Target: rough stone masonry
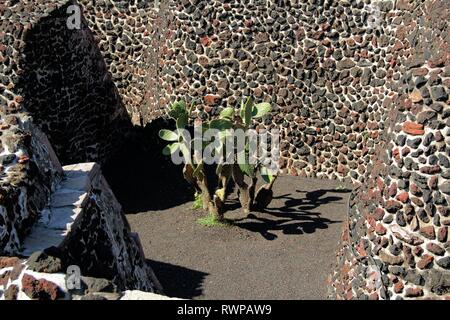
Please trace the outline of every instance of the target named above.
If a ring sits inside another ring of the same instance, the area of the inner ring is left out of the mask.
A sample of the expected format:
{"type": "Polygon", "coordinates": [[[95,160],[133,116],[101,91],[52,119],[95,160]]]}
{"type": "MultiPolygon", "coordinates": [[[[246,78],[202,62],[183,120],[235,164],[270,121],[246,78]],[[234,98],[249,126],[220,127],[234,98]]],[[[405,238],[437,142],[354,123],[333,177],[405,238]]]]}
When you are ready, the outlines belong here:
{"type": "MultiPolygon", "coordinates": [[[[11,114],[31,115],[36,126],[45,133],[63,164],[87,161],[102,161],[120,149],[120,142],[135,125],[144,125],[165,114],[165,109],[170,102],[187,97],[197,103],[197,113],[200,118],[215,117],[224,106],[236,106],[242,96],[253,95],[259,101],[270,101],[274,107],[273,113],[257,126],[282,129],[282,168],[286,174],[349,181],[356,186],[349,208],[348,224],[343,236],[335,273],[330,278],[330,297],[347,299],[446,298],[449,294],[449,157],[449,93],[450,75],[448,32],[449,0],[411,0],[381,1],[361,0],[255,1],[221,0],[210,1],[196,0],[162,1],[158,10],[152,1],[141,0],[57,1],[30,1],[8,1],[0,6],[1,21],[0,28],[0,104],[2,111],[2,146],[7,145],[10,134],[29,136],[29,130],[17,131],[11,114]],[[82,29],[69,31],[64,26],[67,5],[79,3],[83,10],[82,29]]],[[[28,230],[24,227],[12,228],[13,221],[24,221],[19,215],[38,216],[49,187],[35,194],[42,204],[28,208],[8,209],[5,201],[0,212],[23,212],[0,221],[6,230],[28,230]]],[[[4,149],[4,166],[24,167],[28,160],[9,147],[4,149]]],[[[8,184],[1,188],[6,200],[17,195],[8,184]]],[[[38,179],[42,170],[21,174],[29,179],[38,179]]],[[[2,182],[15,177],[14,170],[4,170],[2,182]]],[[[31,184],[21,184],[21,192],[29,192],[31,184]]]]}
{"type": "Polygon", "coordinates": [[[0,128],[0,299],[65,299],[96,292],[119,293],[128,289],[152,292],[160,290],[158,283],[144,257],[138,236],[132,233],[121,208],[98,169],[98,165],[93,165],[89,170],[82,164],[62,168],[58,158],[68,162],[93,158],[97,160],[109,153],[132,124],[119,96],[117,89],[108,76],[106,65],[93,37],[84,23],[80,29],[69,31],[66,26],[66,9],[75,1],[8,1],[0,4],[1,23],[0,28],[0,128]],[[105,287],[87,284],[77,292],[67,292],[64,273],[70,265],[77,266],[90,284],[106,283],[105,287]]]}

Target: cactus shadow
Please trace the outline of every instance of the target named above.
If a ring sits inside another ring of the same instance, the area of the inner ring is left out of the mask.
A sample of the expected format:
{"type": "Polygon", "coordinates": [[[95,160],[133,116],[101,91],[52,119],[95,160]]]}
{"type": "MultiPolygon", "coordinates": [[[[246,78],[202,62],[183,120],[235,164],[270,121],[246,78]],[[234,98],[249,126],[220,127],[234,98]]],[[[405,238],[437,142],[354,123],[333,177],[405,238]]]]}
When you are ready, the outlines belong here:
{"type": "Polygon", "coordinates": [[[307,192],[296,190],[294,194],[290,193],[286,193],[274,197],[272,204],[266,209],[261,211],[253,211],[247,217],[238,219],[231,219],[230,223],[240,228],[261,234],[261,236],[267,240],[274,240],[278,238],[277,232],[286,235],[295,235],[310,234],[319,229],[326,229],[331,224],[343,222],[339,220],[333,220],[323,216],[323,210],[330,210],[329,207],[321,209],[324,205],[337,202],[343,199],[341,196],[325,196],[329,192],[337,192],[334,190],[321,189],[307,192]],[[300,193],[306,193],[302,197],[300,193]]]}

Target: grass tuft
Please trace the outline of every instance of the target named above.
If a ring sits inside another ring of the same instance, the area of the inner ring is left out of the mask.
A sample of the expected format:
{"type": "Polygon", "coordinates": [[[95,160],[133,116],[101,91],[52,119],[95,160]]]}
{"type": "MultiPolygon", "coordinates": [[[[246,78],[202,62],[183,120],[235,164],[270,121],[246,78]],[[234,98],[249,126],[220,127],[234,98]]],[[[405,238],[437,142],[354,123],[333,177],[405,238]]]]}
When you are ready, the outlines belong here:
{"type": "Polygon", "coordinates": [[[218,221],[214,215],[210,214],[207,215],[207,216],[197,219],[197,223],[203,226],[208,227],[220,227],[231,226],[231,223],[228,221],[227,220],[223,221],[218,221]]]}

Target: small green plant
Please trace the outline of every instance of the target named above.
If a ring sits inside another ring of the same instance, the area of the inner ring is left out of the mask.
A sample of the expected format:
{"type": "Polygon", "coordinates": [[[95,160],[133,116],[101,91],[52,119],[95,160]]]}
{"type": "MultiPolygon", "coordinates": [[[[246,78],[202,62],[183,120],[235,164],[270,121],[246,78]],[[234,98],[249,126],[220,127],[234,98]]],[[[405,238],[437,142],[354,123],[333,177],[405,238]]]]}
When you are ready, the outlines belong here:
{"type": "MultiPolygon", "coordinates": [[[[194,104],[187,108],[185,101],[178,101],[171,105],[168,114],[176,123],[176,131],[164,129],[160,130],[159,135],[161,139],[170,142],[163,150],[163,154],[170,155],[181,152],[185,160],[183,170],[183,176],[195,189],[194,209],[203,208],[209,212],[208,219],[213,219],[220,222],[224,221],[225,204],[227,197],[227,185],[233,180],[238,189],[239,200],[244,212],[248,213],[252,209],[264,209],[269,205],[273,197],[272,188],[277,176],[271,174],[261,161],[250,161],[250,140],[247,134],[255,119],[262,118],[270,112],[272,106],[268,103],[254,104],[252,99],[248,97],[247,101],[242,101],[239,111],[231,107],[224,108],[217,119],[202,122],[201,129],[203,133],[210,129],[214,129],[219,134],[209,137],[204,135],[200,138],[191,139],[185,134],[190,120],[199,121],[193,117],[194,104]],[[214,192],[210,191],[208,177],[205,171],[205,164],[204,159],[189,151],[200,145],[202,155],[207,151],[219,159],[227,159],[231,154],[233,161],[219,161],[216,168],[217,188],[214,192]],[[238,130],[244,134],[243,148],[237,148],[233,141],[232,148],[227,143],[227,139],[234,139],[232,133],[238,130]],[[258,176],[261,176],[266,183],[256,191],[258,176]]],[[[210,220],[204,220],[204,224],[210,220]]]]}
{"type": "Polygon", "coordinates": [[[197,219],[197,223],[203,226],[208,227],[221,227],[230,226],[230,223],[225,220],[227,219],[220,221],[217,218],[217,217],[212,214],[208,214],[207,216],[197,219]]]}
{"type": "Polygon", "coordinates": [[[203,203],[201,193],[195,192],[194,196],[193,209],[197,210],[203,208],[203,203]]]}

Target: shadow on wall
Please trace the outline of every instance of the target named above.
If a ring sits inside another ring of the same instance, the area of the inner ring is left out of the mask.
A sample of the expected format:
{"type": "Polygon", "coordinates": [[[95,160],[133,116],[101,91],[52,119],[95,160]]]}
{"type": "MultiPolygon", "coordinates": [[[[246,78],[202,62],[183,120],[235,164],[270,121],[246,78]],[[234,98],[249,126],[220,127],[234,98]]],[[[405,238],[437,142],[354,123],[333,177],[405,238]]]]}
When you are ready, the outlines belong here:
{"type": "Polygon", "coordinates": [[[106,158],[120,147],[121,138],[133,129],[130,119],[99,48],[84,18],[80,30],[70,30],[67,26],[66,4],[34,24],[24,37],[25,47],[19,65],[23,71],[17,87],[23,98],[25,108],[33,117],[35,122],[48,136],[62,164],[91,161],[103,163],[106,158]]]}
{"type": "Polygon", "coordinates": [[[205,278],[209,274],[199,271],[193,270],[186,268],[162,262],[151,260],[147,260],[164,289],[164,293],[170,297],[189,299],[202,295],[202,284],[205,278]]]}
{"type": "Polygon", "coordinates": [[[103,57],[92,32],[84,19],[80,30],[71,30],[67,28],[66,6],[62,6],[34,24],[24,37],[25,44],[23,57],[19,63],[23,72],[18,84],[19,91],[23,98],[25,108],[33,117],[35,122],[47,135],[62,165],[81,162],[94,161],[102,164],[105,176],[126,213],[133,213],[162,209],[183,203],[192,199],[192,194],[182,176],[182,170],[161,154],[163,145],[157,134],[160,128],[168,125],[162,120],[156,120],[145,128],[134,127],[108,70],[108,56],[103,57]]]}
{"type": "Polygon", "coordinates": [[[122,206],[126,214],[131,214],[149,211],[162,210],[174,207],[193,200],[194,190],[184,179],[182,173],[182,166],[173,164],[170,158],[162,154],[162,150],[167,143],[159,138],[158,133],[161,128],[175,129],[172,123],[160,117],[143,128],[136,129],[133,136],[125,144],[121,151],[105,163],[103,170],[104,175],[122,206]]]}

